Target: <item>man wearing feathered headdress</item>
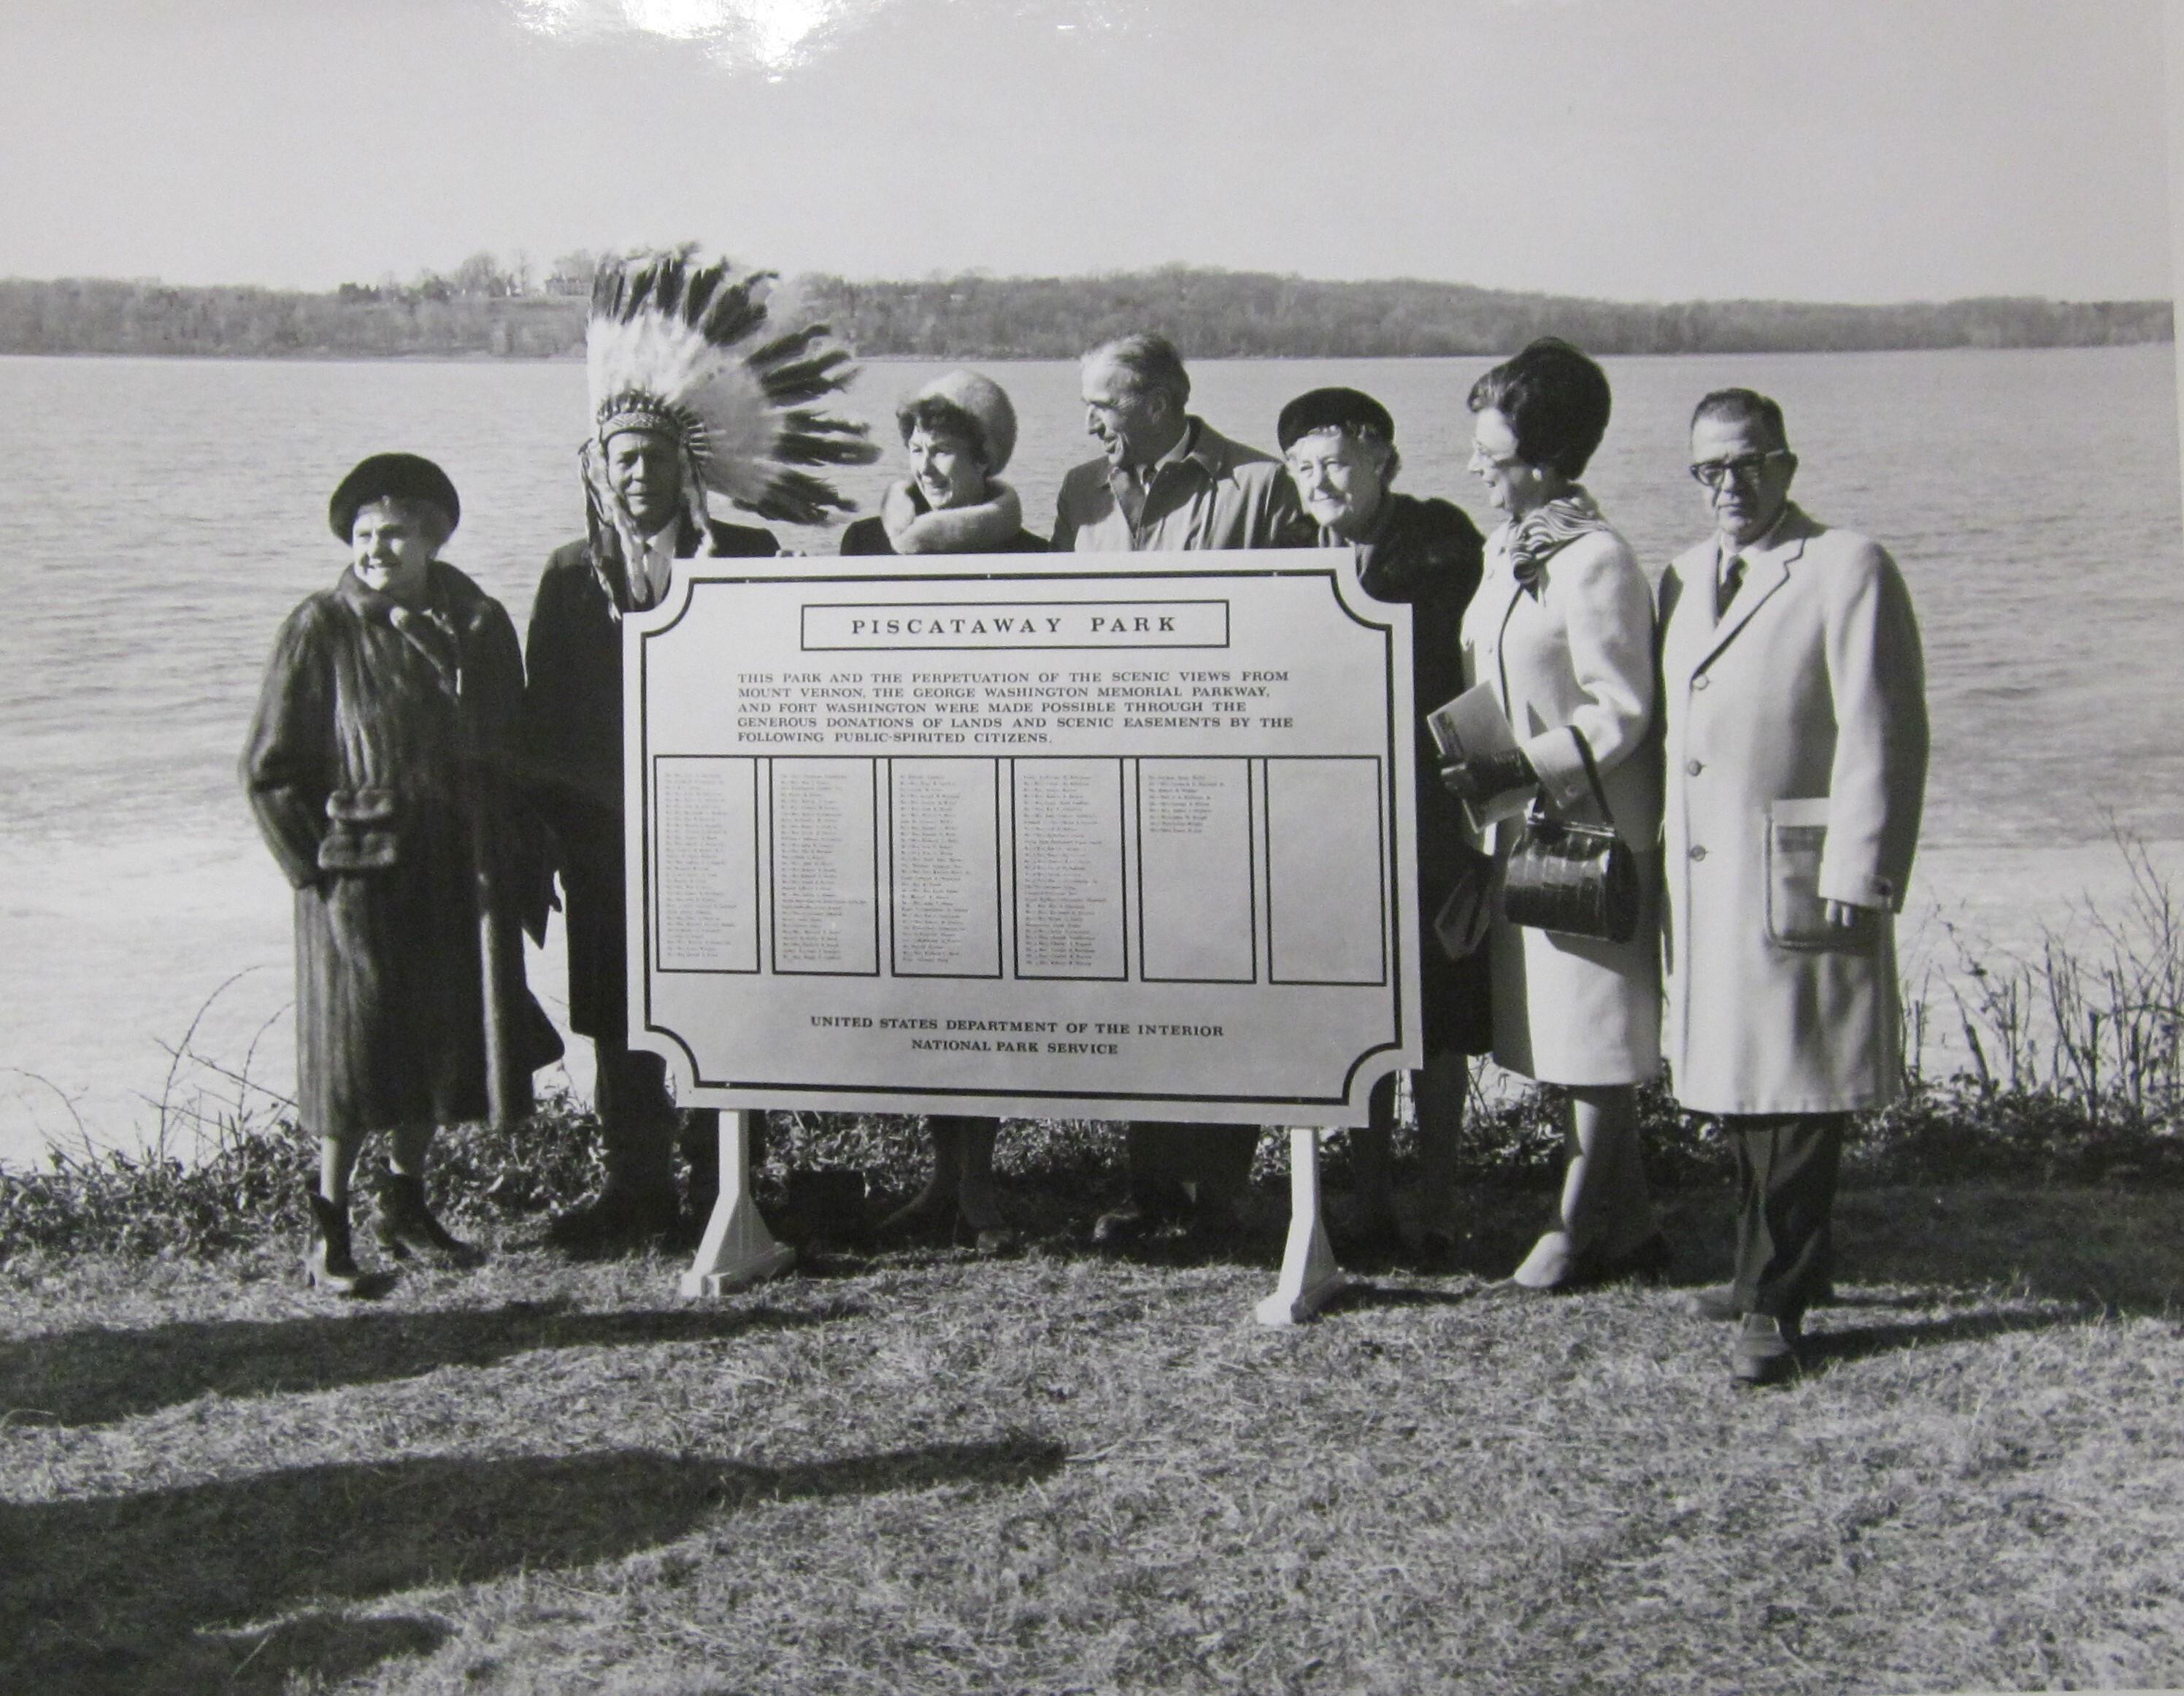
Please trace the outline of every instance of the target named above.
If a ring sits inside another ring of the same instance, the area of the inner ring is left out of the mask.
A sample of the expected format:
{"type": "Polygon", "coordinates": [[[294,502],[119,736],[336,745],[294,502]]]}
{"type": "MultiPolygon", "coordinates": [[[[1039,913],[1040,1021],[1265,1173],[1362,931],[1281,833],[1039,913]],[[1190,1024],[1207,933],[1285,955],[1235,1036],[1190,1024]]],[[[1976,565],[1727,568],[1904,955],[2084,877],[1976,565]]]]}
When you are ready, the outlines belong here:
{"type": "MultiPolygon", "coordinates": [[[[691,556],[763,556],[781,551],[771,531],[712,520],[709,494],[774,521],[813,525],[850,505],[812,468],[869,462],[877,454],[861,428],[812,409],[844,386],[850,357],[819,324],[785,329],[770,318],[766,294],[772,276],[680,253],[638,254],[603,266],[595,281],[586,340],[593,432],[580,449],[588,533],[553,553],[536,595],[526,648],[526,739],[539,809],[553,827],[566,902],[571,1025],[593,1040],[607,1180],[594,1202],[555,1222],[554,1240],[569,1247],[602,1247],[671,1230],[678,1219],[672,1163],[679,1125],[660,1057],[628,1049],[625,942],[621,616],[659,603],[691,556]]],[[[702,1224],[717,1181],[711,1114],[692,1115],[682,1141],[692,1163],[692,1207],[702,1224]]]]}

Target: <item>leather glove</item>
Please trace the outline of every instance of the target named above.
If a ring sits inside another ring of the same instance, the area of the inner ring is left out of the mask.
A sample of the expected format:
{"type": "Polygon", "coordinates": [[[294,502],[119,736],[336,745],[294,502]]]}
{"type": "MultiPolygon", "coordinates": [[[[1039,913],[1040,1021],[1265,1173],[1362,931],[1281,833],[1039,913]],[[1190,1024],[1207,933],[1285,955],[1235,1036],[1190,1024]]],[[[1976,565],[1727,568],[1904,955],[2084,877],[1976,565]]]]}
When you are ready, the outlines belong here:
{"type": "Polygon", "coordinates": [[[1460,799],[1475,806],[1510,790],[1531,787],[1538,782],[1536,772],[1521,749],[1512,749],[1501,753],[1451,761],[1440,768],[1445,788],[1460,799]]]}

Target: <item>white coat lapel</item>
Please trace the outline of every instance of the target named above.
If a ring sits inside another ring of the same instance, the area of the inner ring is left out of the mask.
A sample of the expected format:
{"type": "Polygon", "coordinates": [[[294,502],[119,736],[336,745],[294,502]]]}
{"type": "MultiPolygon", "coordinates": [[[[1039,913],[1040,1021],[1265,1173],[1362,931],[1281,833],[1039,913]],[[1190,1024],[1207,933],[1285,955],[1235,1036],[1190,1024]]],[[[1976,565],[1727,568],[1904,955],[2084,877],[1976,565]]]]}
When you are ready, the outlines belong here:
{"type": "Polygon", "coordinates": [[[1792,514],[1791,522],[1782,527],[1773,546],[1746,549],[1744,580],[1725,616],[1712,629],[1711,637],[1692,673],[1703,670],[1750,621],[1760,607],[1788,581],[1791,567],[1802,553],[1808,533],[1801,515],[1792,514]]]}

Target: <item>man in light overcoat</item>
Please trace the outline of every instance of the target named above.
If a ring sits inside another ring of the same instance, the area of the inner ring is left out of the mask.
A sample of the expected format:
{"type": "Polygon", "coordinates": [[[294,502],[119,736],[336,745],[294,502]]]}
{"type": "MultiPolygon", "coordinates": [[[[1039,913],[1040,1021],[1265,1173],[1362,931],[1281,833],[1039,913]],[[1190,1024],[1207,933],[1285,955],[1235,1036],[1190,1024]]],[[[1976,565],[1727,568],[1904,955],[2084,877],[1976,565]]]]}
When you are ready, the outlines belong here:
{"type": "Polygon", "coordinates": [[[1885,1106],[1900,1089],[1902,1053],[1893,916],[1903,906],[1920,822],[1929,744],[1919,633],[1903,577],[1887,553],[1867,537],[1816,522],[1787,498],[1797,465],[1777,404],[1747,389],[1724,389],[1702,399],[1692,419],[1692,474],[1705,490],[1715,533],[1675,560],[1658,589],[1667,751],[1664,1045],[1680,1104],[1720,1120],[1737,1159],[1741,1200],[1734,1281],[1698,1296],[1700,1310],[1741,1324],[1731,1363],[1738,1383],[1771,1384],[1795,1375],[1803,1313],[1830,1279],[1830,1218],[1842,1139],[1851,1114],[1885,1106]]]}

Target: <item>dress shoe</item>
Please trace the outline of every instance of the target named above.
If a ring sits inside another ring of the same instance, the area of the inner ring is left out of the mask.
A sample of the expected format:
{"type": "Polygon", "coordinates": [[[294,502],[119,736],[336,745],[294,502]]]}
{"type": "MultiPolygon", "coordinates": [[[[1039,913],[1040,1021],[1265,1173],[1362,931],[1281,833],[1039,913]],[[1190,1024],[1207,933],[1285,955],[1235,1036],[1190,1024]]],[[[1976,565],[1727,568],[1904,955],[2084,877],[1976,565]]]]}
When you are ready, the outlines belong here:
{"type": "Polygon", "coordinates": [[[1731,1369],[1733,1381],[1740,1387],[1762,1387],[1786,1383],[1797,1375],[1802,1367],[1797,1348],[1800,1333],[1796,1321],[1783,1321],[1771,1315],[1754,1313],[1745,1314],[1732,1348],[1731,1369]]]}
{"type": "Polygon", "coordinates": [[[1542,1234],[1507,1281],[1507,1287],[1520,1296],[1539,1297],[1569,1294],[1596,1285],[1600,1280],[1597,1264],[1588,1254],[1574,1247],[1566,1231],[1552,1230],[1542,1234]]]}
{"type": "Polygon", "coordinates": [[[1092,1230],[1092,1243],[1103,1247],[1123,1247],[1139,1241],[1156,1228],[1157,1223],[1150,1212],[1135,1197],[1129,1197],[1097,1218],[1092,1230]]]}
{"type": "Polygon", "coordinates": [[[1195,1207],[1188,1192],[1179,1185],[1135,1179],[1126,1198],[1119,1205],[1100,1216],[1094,1226],[1091,1241],[1099,1247],[1122,1247],[1141,1241],[1163,1230],[1193,1221],[1206,1211],[1195,1207]]]}
{"type": "Polygon", "coordinates": [[[342,1296],[356,1296],[363,1278],[354,1259],[347,1204],[332,1202],[315,1190],[307,1192],[313,1225],[304,1257],[304,1269],[308,1285],[342,1296]]]}
{"type": "Polygon", "coordinates": [[[991,1182],[979,1183],[967,1180],[958,1187],[953,1209],[959,1235],[968,1232],[978,1253],[994,1257],[1011,1252],[1020,1246],[1020,1235],[1008,1225],[991,1182]]]}
{"type": "Polygon", "coordinates": [[[375,1236],[383,1249],[393,1258],[404,1260],[415,1252],[442,1264],[460,1268],[476,1267],[486,1258],[482,1251],[451,1236],[429,1210],[422,1175],[388,1172],[382,1188],[375,1236]]]}
{"type": "Polygon", "coordinates": [[[680,1214],[672,1186],[640,1191],[620,1188],[610,1184],[593,1202],[557,1217],[548,1228],[547,1241],[554,1247],[580,1254],[600,1254],[639,1247],[649,1241],[669,1237],[676,1231],[680,1214]]]}

